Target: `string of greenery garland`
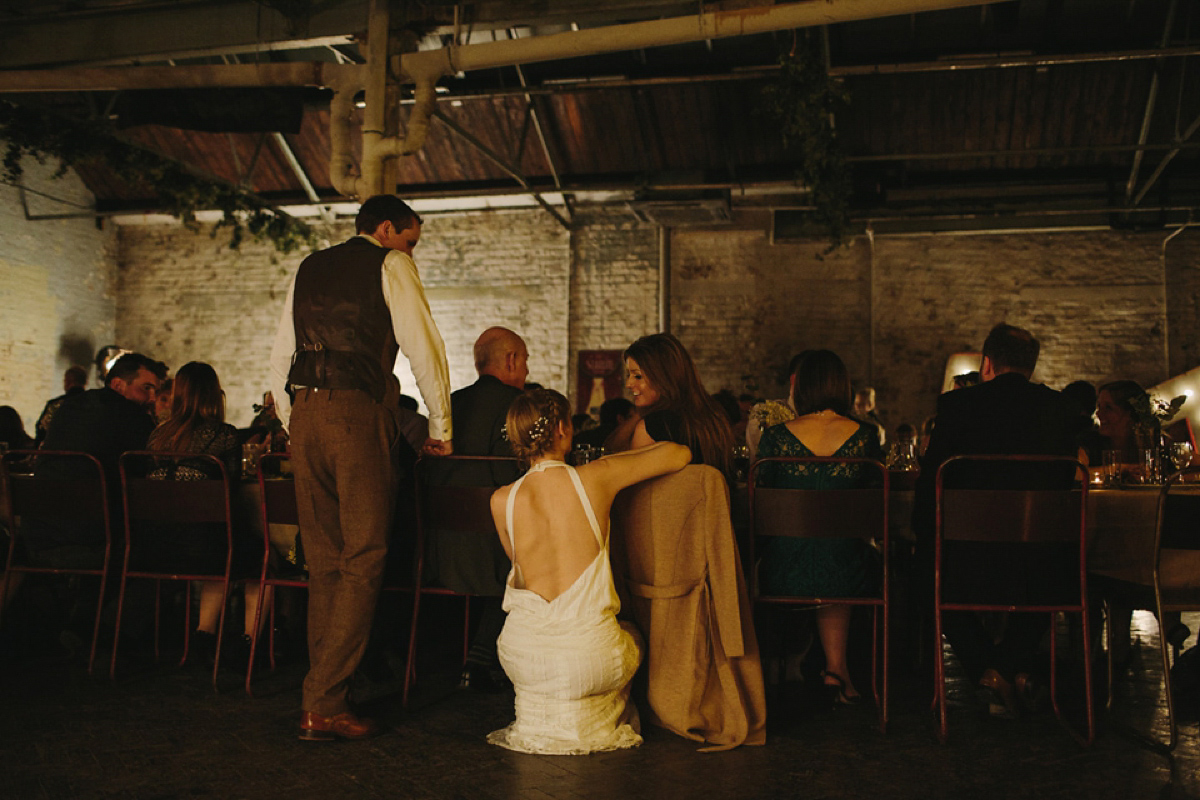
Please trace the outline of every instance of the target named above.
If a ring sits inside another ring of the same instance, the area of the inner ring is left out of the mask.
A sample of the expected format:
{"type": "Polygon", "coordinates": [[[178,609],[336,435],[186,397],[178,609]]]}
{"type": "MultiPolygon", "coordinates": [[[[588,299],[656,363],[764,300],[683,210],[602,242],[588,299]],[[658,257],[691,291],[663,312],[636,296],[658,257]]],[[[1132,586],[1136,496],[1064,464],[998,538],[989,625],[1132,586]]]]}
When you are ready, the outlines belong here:
{"type": "Polygon", "coordinates": [[[809,191],[816,221],[825,228],[834,247],[843,244],[848,225],[852,182],[849,168],[833,125],[833,114],[847,106],[850,99],[843,85],[828,75],[820,46],[808,39],[780,58],[780,70],[776,81],[764,88],[761,95],[763,112],[777,124],[784,146],[797,160],[797,176],[809,191]]]}
{"type": "Polygon", "coordinates": [[[230,248],[237,249],[248,234],[256,240],[268,239],[279,252],[287,253],[301,247],[314,247],[317,242],[317,233],[304,222],[275,208],[245,189],[195,174],[179,163],[121,140],[108,122],[94,120],[83,123],[65,119],[47,110],[0,101],[0,137],[6,144],[3,160],[4,177],[16,185],[23,176],[22,159],[28,156],[43,164],[51,157],[60,161],[54,177],[62,178],[72,166],[103,165],[133,189],[155,193],[167,211],[192,229],[199,229],[195,213],[204,210],[220,210],[223,216],[212,231],[214,236],[223,228],[230,229],[230,248]]]}

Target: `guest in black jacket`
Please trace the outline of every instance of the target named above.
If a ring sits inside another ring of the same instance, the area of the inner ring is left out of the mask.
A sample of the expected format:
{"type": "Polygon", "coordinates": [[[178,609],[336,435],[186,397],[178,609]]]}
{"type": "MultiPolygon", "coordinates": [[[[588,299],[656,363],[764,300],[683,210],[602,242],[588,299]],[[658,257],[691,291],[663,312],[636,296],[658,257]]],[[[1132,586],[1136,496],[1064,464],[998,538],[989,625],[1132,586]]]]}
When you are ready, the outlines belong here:
{"type": "MultiPolygon", "coordinates": [[[[1001,323],[991,330],[984,344],[981,369],[982,383],[939,396],[935,427],[922,463],[916,490],[913,525],[918,541],[918,563],[924,566],[922,584],[931,588],[935,530],[935,491],[937,470],[949,457],[964,454],[1035,454],[1076,456],[1076,412],[1060,393],[1030,380],[1041,347],[1029,331],[1001,323]]],[[[998,593],[1035,595],[1052,586],[1068,587],[1074,570],[1069,554],[1056,549],[1030,556],[1031,546],[951,541],[944,551],[944,600],[981,601],[998,593]]],[[[970,679],[998,695],[999,710],[1013,711],[1013,686],[1028,685],[1035,671],[1035,652],[1048,623],[1048,614],[1011,614],[1002,639],[997,643],[972,612],[944,613],[944,631],[970,679]]],[[[956,469],[951,488],[1068,488],[1075,477],[1070,467],[990,464],[956,469]]]]}

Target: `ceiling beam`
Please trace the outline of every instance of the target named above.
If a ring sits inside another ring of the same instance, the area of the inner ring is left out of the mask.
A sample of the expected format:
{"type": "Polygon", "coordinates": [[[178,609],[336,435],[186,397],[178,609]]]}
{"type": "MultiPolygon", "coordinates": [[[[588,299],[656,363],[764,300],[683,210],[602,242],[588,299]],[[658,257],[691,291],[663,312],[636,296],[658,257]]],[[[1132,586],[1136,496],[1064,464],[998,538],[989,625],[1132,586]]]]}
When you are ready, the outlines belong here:
{"type": "Polygon", "coordinates": [[[345,43],[366,30],[368,1],[360,0],[313,4],[317,10],[301,25],[261,2],[218,0],[214,2],[166,5],[149,9],[132,7],[127,12],[72,16],[50,16],[22,22],[9,16],[0,30],[0,70],[27,67],[163,60],[188,54],[246,52],[271,49],[274,43],[288,43],[289,47],[345,43]]]}

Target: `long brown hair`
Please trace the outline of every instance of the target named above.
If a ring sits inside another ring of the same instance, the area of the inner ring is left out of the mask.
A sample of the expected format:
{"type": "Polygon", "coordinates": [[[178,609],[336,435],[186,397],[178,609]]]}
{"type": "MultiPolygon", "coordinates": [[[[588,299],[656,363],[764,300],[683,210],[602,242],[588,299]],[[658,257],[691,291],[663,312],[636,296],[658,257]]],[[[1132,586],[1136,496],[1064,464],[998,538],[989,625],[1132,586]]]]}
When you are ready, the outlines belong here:
{"type": "Polygon", "coordinates": [[[149,438],[148,449],[167,451],[186,451],[197,428],[204,423],[223,422],[225,414],[225,400],[216,371],[207,363],[192,361],[180,367],[174,379],[171,413],[168,419],[156,428],[149,438]]]}
{"type": "Polygon", "coordinates": [[[705,391],[692,360],[686,349],[676,337],[667,333],[658,333],[639,338],[624,353],[624,357],[637,363],[651,387],[659,393],[659,400],[642,415],[661,410],[669,410],[679,415],[682,423],[682,435],[702,463],[715,467],[728,475],[732,474],[732,449],[734,442],[732,430],[722,409],[705,391]]]}

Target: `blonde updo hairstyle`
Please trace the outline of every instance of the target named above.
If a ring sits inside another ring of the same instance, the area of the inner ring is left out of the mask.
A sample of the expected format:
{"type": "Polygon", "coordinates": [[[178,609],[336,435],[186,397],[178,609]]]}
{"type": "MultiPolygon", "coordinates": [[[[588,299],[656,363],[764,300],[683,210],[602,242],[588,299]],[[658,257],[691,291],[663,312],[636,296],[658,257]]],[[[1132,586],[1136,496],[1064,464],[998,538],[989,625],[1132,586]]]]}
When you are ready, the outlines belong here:
{"type": "Polygon", "coordinates": [[[553,446],[555,433],[561,423],[570,426],[570,408],[566,397],[554,390],[539,388],[526,391],[514,399],[507,414],[506,423],[506,435],[513,452],[523,463],[528,464],[548,451],[553,446]]]}

